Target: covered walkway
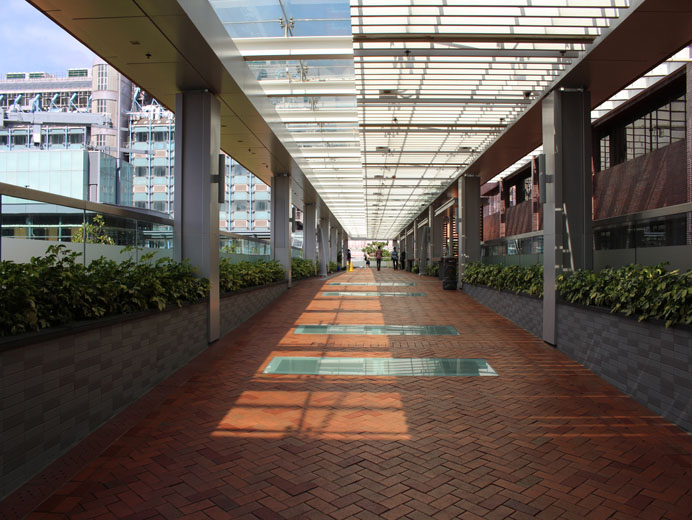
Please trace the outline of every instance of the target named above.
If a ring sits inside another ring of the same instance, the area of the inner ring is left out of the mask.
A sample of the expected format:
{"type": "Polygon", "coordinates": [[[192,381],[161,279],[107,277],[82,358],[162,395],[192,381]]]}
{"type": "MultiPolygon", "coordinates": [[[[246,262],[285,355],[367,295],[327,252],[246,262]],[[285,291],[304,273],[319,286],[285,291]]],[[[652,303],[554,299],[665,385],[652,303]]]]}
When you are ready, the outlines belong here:
{"type": "Polygon", "coordinates": [[[442,291],[440,280],[401,272],[361,269],[328,279],[303,281],[129,409],[0,505],[8,519],[34,499],[32,518],[232,518],[255,519],[304,518],[314,519],[371,518],[689,518],[692,513],[692,438],[541,341],[457,291],[442,291]],[[262,372],[274,356],[389,358],[485,358],[498,376],[425,377],[268,375],[262,372]],[[455,326],[460,335],[402,335],[296,334],[296,326],[318,324],[455,326]],[[415,292],[418,296],[350,296],[360,291],[415,292]],[[61,479],[69,478],[49,499],[39,495],[61,479]],[[126,432],[101,453],[97,453],[109,435],[117,437],[124,424],[126,432]],[[407,283],[416,285],[328,285],[332,283],[407,283]],[[77,458],[94,457],[78,472],[77,458]],[[350,295],[326,296],[323,291],[341,291],[350,295]]]}

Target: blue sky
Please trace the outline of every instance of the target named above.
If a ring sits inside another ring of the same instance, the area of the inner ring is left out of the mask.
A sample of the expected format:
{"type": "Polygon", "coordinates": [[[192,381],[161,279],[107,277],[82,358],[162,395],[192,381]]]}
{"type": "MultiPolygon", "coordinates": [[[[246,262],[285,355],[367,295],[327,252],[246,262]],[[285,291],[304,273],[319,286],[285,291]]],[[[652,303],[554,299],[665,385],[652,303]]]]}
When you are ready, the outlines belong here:
{"type": "Polygon", "coordinates": [[[64,77],[68,68],[91,67],[94,54],[53,22],[24,0],[0,0],[2,4],[2,17],[0,21],[0,72],[2,79],[7,72],[31,72],[35,71],[48,72],[64,77]]]}

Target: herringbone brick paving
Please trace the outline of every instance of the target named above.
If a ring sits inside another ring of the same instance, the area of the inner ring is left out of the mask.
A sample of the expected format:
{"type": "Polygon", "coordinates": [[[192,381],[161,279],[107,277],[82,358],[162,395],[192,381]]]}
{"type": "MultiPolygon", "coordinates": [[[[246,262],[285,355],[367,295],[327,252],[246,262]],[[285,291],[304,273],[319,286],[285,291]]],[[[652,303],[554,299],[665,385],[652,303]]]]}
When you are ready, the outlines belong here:
{"type": "MultiPolygon", "coordinates": [[[[29,518],[132,518],[343,519],[504,518],[683,519],[692,516],[692,437],[652,413],[565,356],[459,292],[442,291],[439,280],[386,270],[360,270],[338,276],[339,281],[416,281],[416,287],[386,287],[386,291],[425,292],[426,297],[321,297],[322,280],[305,280],[220,342],[184,385],[172,386],[169,398],[36,508],[29,518]],[[486,358],[500,377],[412,378],[265,375],[261,373],[273,355],[486,358]],[[293,335],[292,331],[298,324],[336,324],[455,325],[460,336],[405,336],[293,335]]],[[[337,286],[340,291],[378,290],[372,286],[337,286]]]]}

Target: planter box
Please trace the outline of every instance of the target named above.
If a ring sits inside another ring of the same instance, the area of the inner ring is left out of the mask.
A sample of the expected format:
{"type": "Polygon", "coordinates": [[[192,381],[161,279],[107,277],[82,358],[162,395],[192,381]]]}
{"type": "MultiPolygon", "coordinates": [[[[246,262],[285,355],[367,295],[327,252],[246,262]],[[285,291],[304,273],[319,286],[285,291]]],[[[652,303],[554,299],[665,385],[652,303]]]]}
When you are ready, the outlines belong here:
{"type": "MultiPolygon", "coordinates": [[[[199,303],[166,309],[162,312],[146,312],[91,321],[14,337],[0,339],[0,404],[2,408],[0,427],[0,497],[6,496],[111,418],[179,369],[207,348],[207,303],[199,303]]],[[[287,288],[286,281],[270,285],[246,289],[221,298],[221,323],[224,335],[282,294],[287,288]]]]}
{"type": "MultiPolygon", "coordinates": [[[[692,431],[692,336],[692,327],[678,325],[671,328],[665,328],[664,322],[656,320],[639,322],[634,318],[611,313],[606,309],[558,303],[557,308],[557,348],[651,410],[688,431],[692,431]]],[[[464,284],[463,291],[484,305],[540,338],[542,334],[542,323],[543,303],[541,299],[502,291],[482,286],[464,284]]]]}
{"type": "Polygon", "coordinates": [[[656,320],[639,322],[634,318],[610,313],[607,309],[603,309],[560,303],[557,310],[557,348],[645,406],[688,431],[692,431],[692,328],[684,326],[665,328],[664,322],[656,320]]]}
{"type": "Polygon", "coordinates": [[[477,301],[499,314],[509,319],[517,325],[538,337],[542,338],[543,316],[543,303],[541,299],[525,295],[518,295],[512,292],[502,291],[489,287],[464,283],[462,290],[477,301]]]}

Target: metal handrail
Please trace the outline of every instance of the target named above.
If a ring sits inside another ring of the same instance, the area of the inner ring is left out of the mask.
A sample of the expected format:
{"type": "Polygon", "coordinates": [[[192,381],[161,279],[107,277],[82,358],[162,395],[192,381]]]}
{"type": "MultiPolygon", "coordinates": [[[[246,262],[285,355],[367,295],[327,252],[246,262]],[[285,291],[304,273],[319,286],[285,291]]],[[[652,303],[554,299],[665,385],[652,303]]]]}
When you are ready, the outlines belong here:
{"type": "Polygon", "coordinates": [[[159,215],[153,214],[148,210],[140,211],[134,208],[127,208],[120,206],[108,204],[97,203],[50,193],[0,182],[0,195],[10,196],[16,198],[57,205],[76,209],[149,222],[159,224],[173,226],[174,220],[161,214],[159,215]]]}

